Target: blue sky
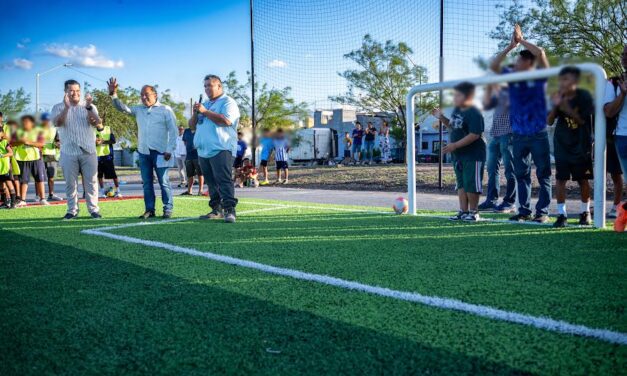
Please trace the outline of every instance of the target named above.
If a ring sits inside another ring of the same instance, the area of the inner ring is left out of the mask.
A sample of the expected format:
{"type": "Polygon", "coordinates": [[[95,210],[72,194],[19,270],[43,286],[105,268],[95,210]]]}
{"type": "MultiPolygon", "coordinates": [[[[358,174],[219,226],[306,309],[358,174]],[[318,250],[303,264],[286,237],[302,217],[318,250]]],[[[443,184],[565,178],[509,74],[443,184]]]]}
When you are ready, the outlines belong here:
{"type": "MultiPolygon", "coordinates": [[[[62,99],[62,82],[70,77],[104,88],[104,80],[113,75],[119,78],[121,85],[139,87],[144,84],[158,84],[161,89],[169,88],[176,99],[183,101],[198,97],[202,90],[202,77],[209,72],[223,76],[235,69],[242,79],[250,61],[248,0],[210,1],[185,0],[180,2],[154,0],[149,2],[121,0],[94,2],[58,0],[40,1],[9,1],[3,10],[6,16],[0,24],[0,92],[21,87],[32,93],[34,102],[35,74],[69,61],[78,69],[97,78],[91,78],[65,68],[47,74],[41,78],[41,107],[45,110],[62,99]]],[[[333,107],[327,96],[343,93],[346,84],[336,73],[352,66],[342,55],[358,47],[364,34],[369,33],[379,40],[403,40],[413,48],[412,60],[428,68],[431,80],[437,80],[438,70],[439,0],[358,0],[348,1],[326,0],[257,0],[255,4],[256,68],[259,79],[273,87],[291,86],[296,100],[309,102],[310,107],[333,107]]],[[[486,36],[498,21],[496,3],[511,3],[512,0],[446,0],[445,5],[445,78],[450,79],[481,74],[471,59],[476,56],[489,56],[495,52],[496,43],[486,36]]]]}

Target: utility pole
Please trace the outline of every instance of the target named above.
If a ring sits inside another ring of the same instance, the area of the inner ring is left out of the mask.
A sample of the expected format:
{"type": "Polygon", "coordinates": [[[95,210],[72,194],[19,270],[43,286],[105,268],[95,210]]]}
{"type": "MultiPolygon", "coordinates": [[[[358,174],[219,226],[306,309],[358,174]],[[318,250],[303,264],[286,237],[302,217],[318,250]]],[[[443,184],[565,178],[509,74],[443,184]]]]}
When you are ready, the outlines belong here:
{"type": "Polygon", "coordinates": [[[70,63],[65,63],[58,66],[56,66],[50,69],[40,73],[36,73],[36,106],[35,110],[36,114],[39,114],[40,100],[40,77],[46,74],[63,67],[70,67],[73,65],[70,63]]]}

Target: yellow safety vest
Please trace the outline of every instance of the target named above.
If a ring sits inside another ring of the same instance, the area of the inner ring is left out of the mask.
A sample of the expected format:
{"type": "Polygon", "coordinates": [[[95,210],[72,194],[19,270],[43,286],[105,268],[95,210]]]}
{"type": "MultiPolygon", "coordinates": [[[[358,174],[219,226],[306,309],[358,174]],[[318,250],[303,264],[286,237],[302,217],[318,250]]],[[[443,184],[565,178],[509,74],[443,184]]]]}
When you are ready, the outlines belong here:
{"type": "MultiPolygon", "coordinates": [[[[95,130],[97,137],[101,138],[104,142],[108,142],[111,138],[111,134],[112,134],[110,126],[104,126],[104,129],[101,131],[95,130]]],[[[98,157],[106,156],[110,154],[110,145],[103,143],[96,146],[96,152],[98,157]]]]}
{"type": "Polygon", "coordinates": [[[54,156],[57,161],[58,159],[59,149],[55,145],[55,141],[57,130],[55,127],[50,126],[47,128],[42,128],[43,135],[45,144],[42,150],[43,156],[54,156]]]}
{"type": "Polygon", "coordinates": [[[0,159],[0,175],[5,175],[9,173],[11,164],[10,159],[10,157],[4,157],[4,156],[7,152],[7,145],[9,144],[8,140],[4,139],[0,139],[0,155],[3,155],[0,159]]]}
{"type": "MultiPolygon", "coordinates": [[[[39,148],[22,144],[16,147],[15,149],[16,161],[33,161],[37,160],[41,157],[39,148]]],[[[18,140],[24,137],[28,140],[32,142],[37,142],[39,134],[41,130],[37,128],[35,128],[27,132],[22,130],[17,132],[18,140]]]]}

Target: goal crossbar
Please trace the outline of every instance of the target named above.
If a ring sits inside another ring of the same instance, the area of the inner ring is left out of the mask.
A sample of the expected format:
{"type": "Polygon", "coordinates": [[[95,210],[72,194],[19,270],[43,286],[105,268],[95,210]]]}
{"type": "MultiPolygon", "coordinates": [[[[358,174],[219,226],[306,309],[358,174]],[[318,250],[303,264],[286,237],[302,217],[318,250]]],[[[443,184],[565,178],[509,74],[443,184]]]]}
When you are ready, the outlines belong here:
{"type": "MultiPolygon", "coordinates": [[[[476,85],[484,85],[541,79],[556,76],[564,66],[498,75],[489,75],[466,79],[424,84],[415,86],[410,89],[406,97],[407,151],[407,175],[409,210],[409,214],[416,215],[416,181],[415,168],[416,164],[415,151],[415,138],[414,121],[415,98],[417,94],[448,89],[452,88],[461,82],[470,82],[476,85]]],[[[603,68],[597,64],[591,63],[574,64],[583,72],[593,74],[595,81],[595,96],[594,155],[595,159],[594,164],[594,227],[599,228],[605,228],[606,180],[606,121],[603,109],[603,104],[606,81],[606,74],[603,68]]]]}

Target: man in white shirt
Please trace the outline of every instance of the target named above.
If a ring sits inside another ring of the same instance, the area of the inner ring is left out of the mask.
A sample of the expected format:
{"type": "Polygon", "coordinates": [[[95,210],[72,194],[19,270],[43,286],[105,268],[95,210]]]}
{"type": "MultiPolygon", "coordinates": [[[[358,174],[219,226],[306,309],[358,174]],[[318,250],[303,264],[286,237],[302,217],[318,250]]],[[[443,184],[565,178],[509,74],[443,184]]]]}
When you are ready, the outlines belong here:
{"type": "Polygon", "coordinates": [[[96,149],[96,139],[94,130],[101,122],[96,108],[92,103],[92,97],[88,94],[84,100],[81,99],[81,91],[80,84],[74,80],[67,80],[64,85],[65,89],[64,101],[54,106],[51,112],[52,123],[57,127],[61,143],[60,148],[60,162],[66,183],[67,212],[63,219],[70,220],[77,217],[79,211],[78,200],[78,178],[82,173],[85,194],[88,210],[93,219],[100,218],[98,203],[98,190],[97,171],[98,163],[96,149]]]}
{"type": "Polygon", "coordinates": [[[171,160],[176,148],[177,130],[175,115],[171,108],[158,102],[156,89],[150,85],[144,85],[141,90],[141,97],[142,105],[129,107],[117,97],[118,84],[116,78],[111,78],[108,82],[109,93],[113,100],[114,107],[119,111],[135,117],[138,128],[138,144],[139,162],[143,185],[145,207],[145,211],[139,219],[146,219],[155,217],[155,194],[153,182],[155,172],[161,189],[163,207],[163,219],[171,218],[173,207],[173,197],[167,172],[170,166],[171,160]]]}
{"type": "Polygon", "coordinates": [[[180,126],[178,128],[178,135],[176,141],[176,147],[175,151],[176,165],[177,171],[179,175],[180,182],[178,186],[179,188],[187,184],[187,178],[185,166],[185,161],[187,152],[186,150],[186,146],[183,140],[184,127],[180,126]]]}
{"type": "Polygon", "coordinates": [[[621,75],[612,78],[607,84],[605,93],[604,108],[605,115],[608,119],[608,150],[607,154],[608,170],[612,175],[612,179],[615,187],[615,196],[614,205],[607,216],[611,218],[616,218],[616,204],[621,201],[622,186],[620,186],[620,176],[619,172],[616,168],[614,159],[617,159],[622,169],[624,182],[627,183],[627,101],[625,98],[627,95],[627,45],[625,45],[622,53],[621,60],[624,71],[621,75]]]}

